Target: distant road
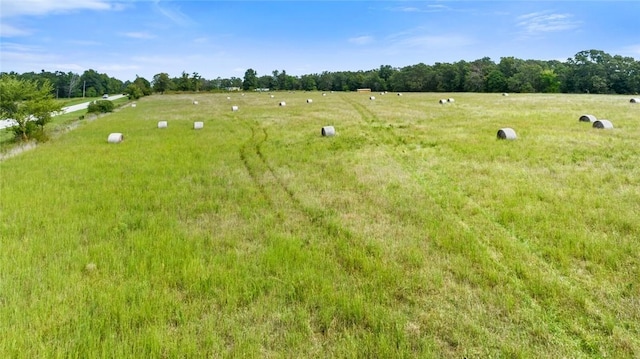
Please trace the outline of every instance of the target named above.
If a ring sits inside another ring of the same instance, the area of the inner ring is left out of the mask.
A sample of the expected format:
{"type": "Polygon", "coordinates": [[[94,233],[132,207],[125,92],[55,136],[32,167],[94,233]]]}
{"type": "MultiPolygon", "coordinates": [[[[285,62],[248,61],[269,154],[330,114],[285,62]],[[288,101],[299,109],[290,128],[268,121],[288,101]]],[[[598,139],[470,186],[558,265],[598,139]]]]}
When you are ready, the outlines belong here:
{"type": "MultiPolygon", "coordinates": [[[[89,105],[92,101],[87,102],[78,104],[66,107],[63,107],[61,112],[56,113],[52,115],[54,116],[74,112],[82,110],[87,109],[89,105]]],[[[15,121],[10,119],[5,120],[0,120],[0,130],[15,125],[15,121]]],[[[109,96],[106,100],[114,100],[127,96],[120,94],[118,95],[109,96]]]]}

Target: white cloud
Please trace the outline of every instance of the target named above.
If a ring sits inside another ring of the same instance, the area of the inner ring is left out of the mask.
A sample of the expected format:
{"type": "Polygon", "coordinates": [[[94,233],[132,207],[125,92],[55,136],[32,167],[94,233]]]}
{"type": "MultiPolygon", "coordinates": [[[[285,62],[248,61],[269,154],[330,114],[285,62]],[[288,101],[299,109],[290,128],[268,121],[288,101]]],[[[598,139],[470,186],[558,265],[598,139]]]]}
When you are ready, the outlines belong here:
{"type": "Polygon", "coordinates": [[[182,26],[187,26],[192,24],[193,20],[185,14],[177,7],[169,7],[160,5],[161,1],[159,0],[155,0],[154,5],[154,9],[164,16],[169,19],[176,24],[182,26]]]}
{"type": "Polygon", "coordinates": [[[155,35],[145,32],[127,32],[125,33],[121,33],[121,35],[126,37],[138,39],[151,39],[156,37],[155,35]]]}
{"type": "Polygon", "coordinates": [[[1,23],[0,24],[0,37],[13,37],[26,36],[32,34],[29,30],[17,28],[4,22],[3,22],[1,23]]]}
{"type": "Polygon", "coordinates": [[[112,4],[106,0],[2,0],[0,17],[5,18],[27,15],[43,15],[51,13],[68,12],[78,10],[112,10],[120,7],[116,4],[112,4]]]}
{"type": "Polygon", "coordinates": [[[97,67],[98,71],[103,72],[109,73],[110,72],[119,72],[131,70],[137,70],[141,69],[141,66],[135,65],[110,64],[106,65],[101,65],[97,67]]]}
{"type": "Polygon", "coordinates": [[[573,20],[573,16],[569,14],[559,14],[547,12],[537,12],[528,14],[517,17],[518,21],[517,25],[522,28],[524,33],[529,34],[536,34],[571,30],[577,28],[581,25],[581,22],[573,20]]]}
{"type": "Polygon", "coordinates": [[[360,45],[364,45],[372,43],[374,40],[374,38],[370,36],[361,36],[357,37],[349,38],[348,41],[349,42],[353,44],[360,45]]]}
{"type": "Polygon", "coordinates": [[[400,12],[428,13],[444,11],[448,11],[453,10],[449,7],[444,5],[436,4],[427,4],[423,7],[409,6],[402,6],[390,8],[391,11],[400,12]]]}
{"type": "Polygon", "coordinates": [[[471,39],[463,36],[450,34],[452,35],[421,35],[408,37],[397,41],[397,45],[409,48],[420,48],[424,49],[450,47],[458,47],[468,45],[474,42],[471,39]]]}

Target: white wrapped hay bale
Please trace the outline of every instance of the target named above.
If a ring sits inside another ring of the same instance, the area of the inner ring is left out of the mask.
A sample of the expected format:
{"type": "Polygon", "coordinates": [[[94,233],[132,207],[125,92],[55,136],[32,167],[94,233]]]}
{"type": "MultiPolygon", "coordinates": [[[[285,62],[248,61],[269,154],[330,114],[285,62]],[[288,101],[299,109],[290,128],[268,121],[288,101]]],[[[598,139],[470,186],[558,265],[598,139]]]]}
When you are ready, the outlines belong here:
{"type": "Polygon", "coordinates": [[[130,107],[135,108],[136,107],[136,103],[134,103],[130,105],[132,106],[130,107]]]}
{"type": "Polygon", "coordinates": [[[332,126],[323,126],[321,130],[321,135],[325,137],[330,137],[335,135],[335,128],[332,126]]]}
{"type": "Polygon", "coordinates": [[[283,107],[286,106],[286,102],[282,101],[279,103],[279,106],[283,107]]]}
{"type": "Polygon", "coordinates": [[[440,99],[439,102],[441,104],[445,104],[447,103],[447,99],[440,99]]]}
{"type": "Polygon", "coordinates": [[[610,121],[605,119],[600,119],[602,120],[598,120],[593,123],[593,128],[602,129],[613,129],[613,125],[610,121]]]}
{"type": "Polygon", "coordinates": [[[232,108],[231,108],[233,112],[235,112],[239,110],[238,106],[232,106],[232,108]]]}
{"type": "Polygon", "coordinates": [[[579,121],[582,122],[588,122],[592,123],[598,120],[597,119],[594,115],[587,114],[583,114],[585,115],[580,116],[579,121]]]}
{"type": "Polygon", "coordinates": [[[402,96],[402,93],[397,93],[397,96],[402,96]]]}
{"type": "Polygon", "coordinates": [[[196,121],[198,122],[194,122],[194,129],[202,129],[204,125],[204,123],[200,121],[196,121]]]}
{"type": "Polygon", "coordinates": [[[630,103],[640,103],[640,98],[631,98],[630,101],[630,103]]]}
{"type": "Polygon", "coordinates": [[[502,93],[502,96],[506,96],[505,97],[510,95],[507,93],[502,93]]]}
{"type": "Polygon", "coordinates": [[[108,135],[108,140],[107,138],[108,143],[115,143],[113,144],[121,143],[124,139],[124,137],[122,133],[112,133],[108,135]]]}
{"type": "Polygon", "coordinates": [[[194,105],[198,105],[198,101],[194,100],[193,103],[194,105]]]}
{"type": "Polygon", "coordinates": [[[375,96],[370,96],[369,100],[370,99],[371,100],[375,100],[375,96]]]}
{"type": "Polygon", "coordinates": [[[228,96],[227,95],[226,99],[229,100],[232,98],[228,96]]]}
{"type": "Polygon", "coordinates": [[[453,98],[449,98],[448,97],[447,102],[451,103],[455,102],[455,99],[453,98]]]}
{"type": "Polygon", "coordinates": [[[159,121],[158,124],[158,128],[167,128],[168,124],[168,122],[166,121],[159,121]]]}
{"type": "Polygon", "coordinates": [[[501,128],[497,133],[497,137],[498,139],[509,140],[515,140],[517,136],[516,137],[516,132],[511,128],[501,128]]]}
{"type": "Polygon", "coordinates": [[[311,99],[307,99],[306,101],[307,103],[311,103],[314,101],[311,99]]]}

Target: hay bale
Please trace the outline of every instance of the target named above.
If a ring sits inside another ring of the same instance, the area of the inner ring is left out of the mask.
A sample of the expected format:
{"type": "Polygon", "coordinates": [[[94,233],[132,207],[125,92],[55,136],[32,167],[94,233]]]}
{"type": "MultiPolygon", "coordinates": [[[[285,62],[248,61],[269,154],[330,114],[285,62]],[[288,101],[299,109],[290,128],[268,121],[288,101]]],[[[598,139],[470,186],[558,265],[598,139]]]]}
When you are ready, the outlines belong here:
{"type": "Polygon", "coordinates": [[[130,105],[132,106],[131,107],[135,108],[136,106],[136,104],[134,103],[130,105]]]}
{"type": "Polygon", "coordinates": [[[400,93],[397,93],[397,96],[401,96],[404,94],[400,93]]]}
{"type": "Polygon", "coordinates": [[[439,102],[441,104],[445,104],[447,103],[447,99],[440,99],[439,102]]]}
{"type": "Polygon", "coordinates": [[[330,137],[335,135],[335,128],[332,126],[323,126],[321,130],[321,135],[326,137],[330,137]]]}
{"type": "Polygon", "coordinates": [[[235,112],[239,110],[238,106],[232,106],[232,108],[231,108],[233,112],[235,112]]]}
{"type": "Polygon", "coordinates": [[[509,96],[509,94],[507,93],[502,93],[502,96],[509,96]]]}
{"type": "Polygon", "coordinates": [[[274,98],[274,95],[270,95],[270,98],[274,98]]]}
{"type": "Polygon", "coordinates": [[[371,100],[375,100],[375,96],[370,96],[369,100],[370,99],[371,100]]]}
{"type": "Polygon", "coordinates": [[[322,93],[322,96],[326,96],[326,93],[322,93]]]}
{"type": "Polygon", "coordinates": [[[194,105],[198,105],[198,101],[195,101],[194,99],[193,103],[194,105]]]}
{"type": "Polygon", "coordinates": [[[580,115],[579,121],[582,122],[593,122],[597,121],[597,118],[594,116],[589,114],[585,114],[581,116],[580,115]]]}
{"type": "Polygon", "coordinates": [[[200,121],[196,121],[195,123],[194,121],[194,129],[202,129],[204,125],[204,123],[200,121]]]}
{"type": "Polygon", "coordinates": [[[167,128],[168,124],[168,122],[166,121],[159,121],[158,124],[158,128],[167,128]]]}
{"type": "Polygon", "coordinates": [[[456,101],[452,98],[448,98],[447,101],[447,102],[452,103],[456,101]]]}
{"type": "Polygon", "coordinates": [[[630,103],[640,103],[640,98],[631,98],[630,101],[630,103]]]}
{"type": "Polygon", "coordinates": [[[108,143],[119,143],[123,141],[124,139],[124,137],[122,133],[111,133],[110,135],[109,133],[108,140],[107,138],[108,143]]]}
{"type": "Polygon", "coordinates": [[[282,101],[279,103],[279,106],[283,107],[286,106],[286,102],[282,101]]]}
{"type": "Polygon", "coordinates": [[[311,99],[307,99],[306,101],[307,103],[311,103],[314,101],[311,99]]]}
{"type": "Polygon", "coordinates": [[[511,128],[501,128],[497,133],[497,138],[500,139],[511,140],[515,140],[517,136],[516,135],[515,131],[511,128]]]}
{"type": "Polygon", "coordinates": [[[228,100],[229,100],[232,98],[230,97],[225,98],[228,100]]]}
{"type": "Polygon", "coordinates": [[[613,129],[613,125],[609,120],[603,119],[602,120],[598,120],[593,123],[593,128],[602,129],[613,129]]]}

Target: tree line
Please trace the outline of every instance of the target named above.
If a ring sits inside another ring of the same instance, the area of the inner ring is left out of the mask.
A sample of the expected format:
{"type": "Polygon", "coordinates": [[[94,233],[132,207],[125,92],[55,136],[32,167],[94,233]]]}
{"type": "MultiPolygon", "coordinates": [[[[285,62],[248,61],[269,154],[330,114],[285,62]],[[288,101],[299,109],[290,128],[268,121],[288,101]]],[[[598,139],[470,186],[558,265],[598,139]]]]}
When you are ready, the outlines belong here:
{"type": "Polygon", "coordinates": [[[488,92],[630,94],[640,93],[640,62],[631,57],[612,55],[600,50],[584,50],[565,61],[553,60],[525,60],[512,57],[503,57],[497,63],[486,57],[469,62],[439,63],[428,65],[421,63],[401,68],[383,65],[376,69],[361,71],[342,71],[296,76],[289,75],[285,70],[275,70],[270,74],[260,75],[253,69],[247,69],[243,77],[205,79],[196,72],[188,73],[184,71],[177,77],[171,77],[166,73],[158,73],[149,81],[142,77],[126,82],[89,70],[80,75],[69,72],[11,73],[18,78],[41,81],[48,80],[52,85],[55,97],[64,98],[85,96],[93,97],[108,93],[126,93],[133,99],[153,93],[162,93],[176,91],[216,91],[268,89],[272,91],[284,90],[325,91],[353,91],[359,88],[369,88],[373,91],[416,92],[488,92]]]}

